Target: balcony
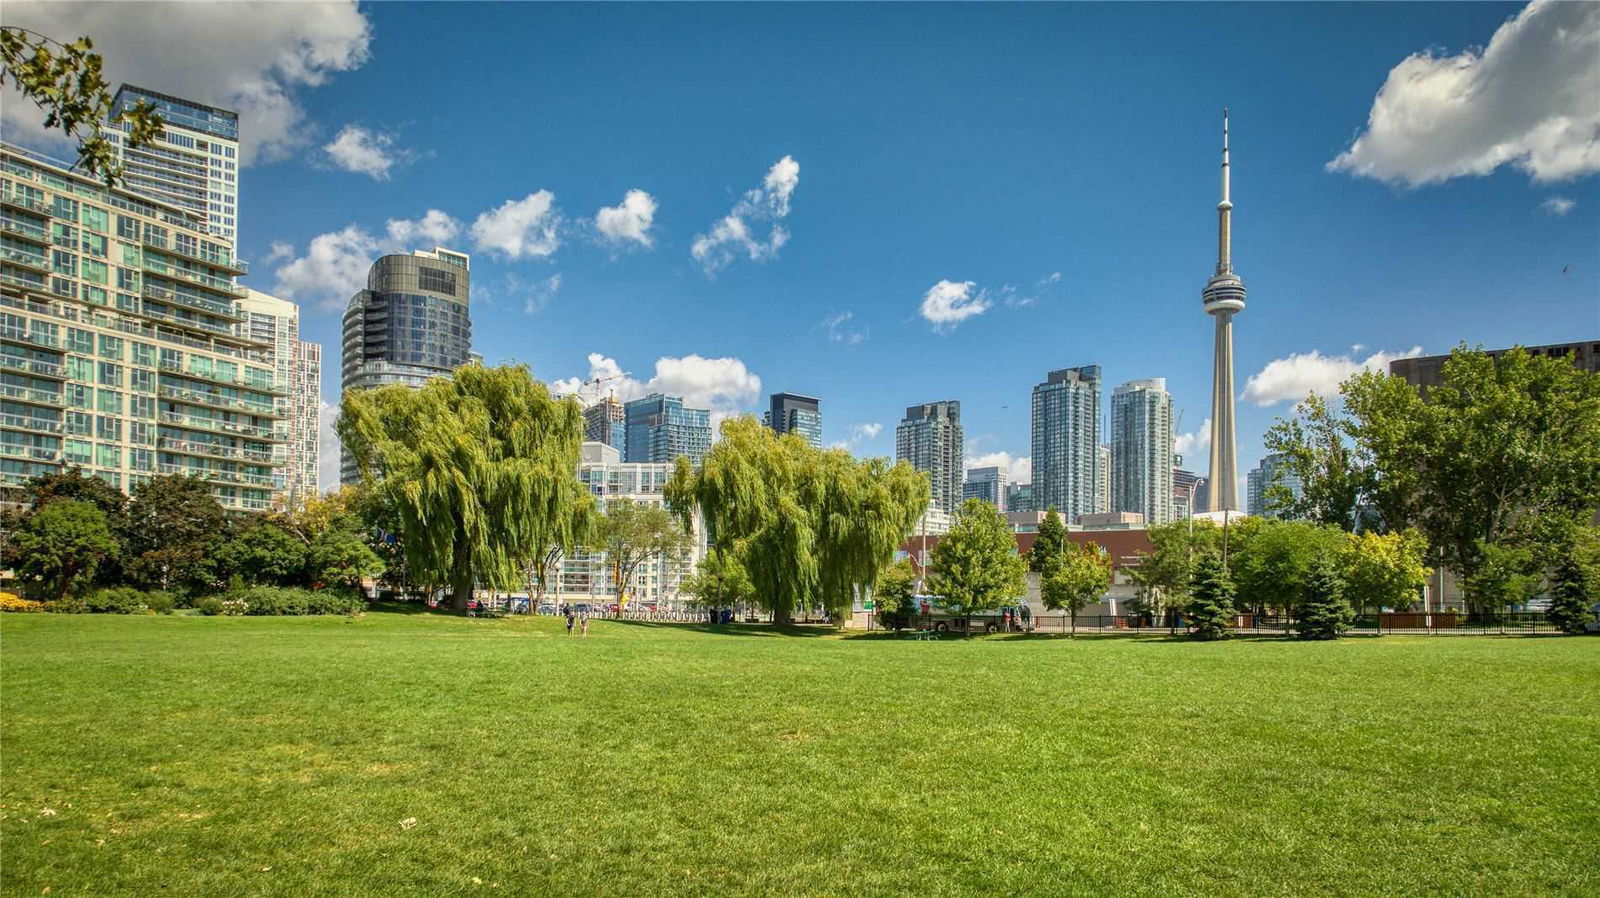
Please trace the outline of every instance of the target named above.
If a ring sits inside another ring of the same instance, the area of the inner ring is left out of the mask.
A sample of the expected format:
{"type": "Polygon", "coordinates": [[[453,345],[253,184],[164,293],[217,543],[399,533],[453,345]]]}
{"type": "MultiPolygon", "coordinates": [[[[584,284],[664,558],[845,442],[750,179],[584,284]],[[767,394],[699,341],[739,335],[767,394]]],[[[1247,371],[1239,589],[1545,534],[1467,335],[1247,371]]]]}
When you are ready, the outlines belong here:
{"type": "Polygon", "coordinates": [[[64,403],[64,396],[60,391],[54,392],[8,384],[0,384],[0,397],[16,400],[32,404],[49,406],[55,408],[62,407],[64,403]]]}
{"type": "Polygon", "coordinates": [[[196,372],[191,370],[185,370],[181,364],[163,360],[158,363],[159,370],[193,379],[230,386],[241,387],[264,393],[279,395],[288,395],[287,391],[274,385],[264,386],[239,376],[227,378],[217,374],[196,372]]]}
{"type": "Polygon", "coordinates": [[[57,363],[5,354],[0,354],[0,368],[57,380],[66,380],[65,367],[57,363]]]}
{"type": "Polygon", "coordinates": [[[49,238],[46,228],[42,226],[7,217],[0,217],[0,231],[9,234],[42,244],[49,244],[49,238]]]}
{"type": "Polygon", "coordinates": [[[0,192],[0,206],[6,206],[46,216],[53,216],[53,208],[51,204],[36,200],[18,193],[8,192],[0,192]]]}
{"type": "MultiPolygon", "coordinates": [[[[152,248],[168,254],[187,259],[241,276],[249,274],[249,264],[243,260],[214,257],[204,254],[198,250],[190,251],[166,240],[147,233],[143,238],[142,242],[145,247],[152,248]]],[[[240,296],[246,295],[240,292],[240,296]]]]}
{"type": "Polygon", "coordinates": [[[0,427],[35,433],[60,434],[65,430],[62,422],[14,414],[0,414],[0,427]]]}
{"type": "Polygon", "coordinates": [[[57,338],[34,332],[11,329],[0,330],[0,340],[21,344],[41,346],[54,349],[59,349],[59,342],[57,338]]]}
{"type": "Polygon", "coordinates": [[[45,290],[46,285],[43,277],[30,278],[11,271],[0,271],[0,282],[21,288],[39,291],[45,290]]]}
{"type": "Polygon", "coordinates": [[[34,269],[42,273],[48,273],[51,269],[48,261],[42,253],[30,253],[7,246],[0,246],[0,260],[22,267],[34,269]]]}
{"type": "Polygon", "coordinates": [[[169,266],[147,254],[143,258],[143,266],[145,270],[166,278],[179,280],[235,298],[245,298],[248,294],[248,289],[232,284],[228,279],[186,270],[175,266],[169,266]]]}
{"type": "Polygon", "coordinates": [[[263,407],[239,399],[202,391],[177,388],[162,384],[158,388],[158,395],[163,399],[231,411],[241,411],[259,417],[274,419],[281,417],[271,405],[263,407]]]}
{"type": "Polygon", "coordinates": [[[59,461],[60,455],[60,449],[45,449],[8,443],[0,443],[0,456],[15,458],[21,458],[33,461],[55,463],[59,461]]]}
{"type": "Polygon", "coordinates": [[[226,421],[174,412],[162,411],[158,419],[163,423],[185,428],[222,434],[244,436],[266,441],[280,441],[273,429],[266,426],[226,421]]]}
{"type": "Polygon", "coordinates": [[[222,445],[203,441],[179,440],[160,436],[156,447],[161,451],[178,454],[235,461],[239,460],[267,464],[273,461],[271,450],[250,449],[246,447],[222,445]]]}
{"type": "Polygon", "coordinates": [[[213,470],[169,463],[160,463],[159,468],[161,473],[198,477],[209,482],[217,483],[272,487],[275,479],[269,474],[255,474],[242,472],[213,470]]]}

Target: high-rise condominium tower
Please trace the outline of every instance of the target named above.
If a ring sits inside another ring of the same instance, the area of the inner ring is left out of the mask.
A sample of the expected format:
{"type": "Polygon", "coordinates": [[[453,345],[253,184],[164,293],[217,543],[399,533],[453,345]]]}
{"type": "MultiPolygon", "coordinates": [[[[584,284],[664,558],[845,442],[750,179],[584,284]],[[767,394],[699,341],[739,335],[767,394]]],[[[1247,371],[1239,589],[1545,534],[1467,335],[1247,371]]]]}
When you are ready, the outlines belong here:
{"type": "Polygon", "coordinates": [[[947,514],[952,514],[963,500],[964,436],[961,422],[959,401],[947,400],[908,407],[896,431],[896,458],[910,462],[915,469],[929,473],[933,507],[947,514]]]}
{"type": "Polygon", "coordinates": [[[1113,461],[1112,450],[1110,446],[1103,444],[1098,447],[1096,482],[1096,511],[1102,513],[1112,511],[1112,479],[1113,461]]]}
{"type": "Polygon", "coordinates": [[[1228,113],[1225,108],[1223,119],[1223,141],[1221,171],[1221,199],[1218,205],[1219,224],[1217,266],[1203,291],[1203,310],[1215,319],[1214,361],[1208,494],[1210,511],[1238,511],[1235,410],[1233,364],[1232,317],[1245,308],[1246,291],[1241,279],[1234,271],[1231,256],[1231,218],[1228,113]]]}
{"type": "Polygon", "coordinates": [[[299,340],[299,305],[249,288],[241,304],[246,334],[252,339],[272,346],[272,357],[278,383],[286,391],[277,401],[281,416],[275,428],[280,441],[274,445],[274,458],[279,467],[275,474],[277,490],[294,505],[319,494],[319,417],[321,389],[321,345],[299,340]]]}
{"type": "Polygon", "coordinates": [[[1100,406],[1101,374],[1099,365],[1092,365],[1049,371],[1046,381],[1035,386],[1032,395],[1032,435],[1033,507],[1040,512],[1055,508],[1067,522],[1075,522],[1079,516],[1095,512],[1100,462],[1100,406]]]}
{"type": "Polygon", "coordinates": [[[711,447],[711,431],[708,409],[685,408],[680,397],[654,394],[628,402],[625,407],[625,461],[632,463],[648,463],[669,464],[681,456],[698,466],[711,447]]]}
{"type": "Polygon", "coordinates": [[[608,395],[584,409],[585,431],[585,441],[603,443],[621,452],[625,450],[625,421],[624,406],[612,395],[608,395]]]}
{"type": "Polygon", "coordinates": [[[999,466],[988,466],[968,469],[963,489],[963,499],[978,498],[991,503],[1001,510],[1005,509],[1007,491],[1006,468],[999,466]]]}
{"type": "Polygon", "coordinates": [[[143,102],[152,103],[165,122],[163,132],[152,146],[134,148],[127,146],[127,124],[107,124],[107,135],[117,149],[124,168],[122,185],[129,191],[177,206],[200,217],[207,231],[236,243],[238,180],[239,126],[238,113],[125,84],[118,89],[112,103],[112,116],[143,102]]]}
{"type": "MultiPolygon", "coordinates": [[[[471,360],[471,325],[469,311],[469,256],[438,247],[434,250],[382,256],[370,268],[367,287],[352,296],[343,318],[341,377],[343,391],[374,388],[396,383],[419,387],[432,377],[445,376],[471,360]]],[[[341,483],[352,483],[360,478],[353,459],[346,453],[341,464],[341,483]]]]}
{"type": "Polygon", "coordinates": [[[1263,457],[1257,468],[1247,472],[1247,514],[1270,518],[1281,518],[1290,516],[1271,492],[1271,487],[1280,485],[1286,488],[1293,499],[1299,499],[1303,494],[1302,482],[1293,472],[1289,465],[1290,458],[1284,453],[1272,453],[1263,457]]]}
{"type": "Polygon", "coordinates": [[[1140,513],[1149,526],[1172,521],[1173,468],[1172,401],[1162,378],[1125,382],[1114,390],[1111,401],[1112,511],[1140,513]]]}
{"type": "Polygon", "coordinates": [[[226,238],[207,233],[204,219],[176,206],[153,201],[9,145],[0,145],[0,230],[5,238],[0,263],[0,474],[0,485],[16,486],[29,477],[76,465],[125,491],[158,473],[194,475],[204,480],[225,508],[262,511],[270,507],[275,483],[275,445],[283,388],[275,374],[272,344],[255,339],[245,328],[239,301],[246,291],[232,282],[241,269],[226,238]]]}
{"type": "Polygon", "coordinates": [[[765,415],[765,422],[776,434],[796,433],[811,446],[820,447],[822,440],[820,401],[816,398],[787,392],[772,394],[770,398],[770,408],[765,415]]]}

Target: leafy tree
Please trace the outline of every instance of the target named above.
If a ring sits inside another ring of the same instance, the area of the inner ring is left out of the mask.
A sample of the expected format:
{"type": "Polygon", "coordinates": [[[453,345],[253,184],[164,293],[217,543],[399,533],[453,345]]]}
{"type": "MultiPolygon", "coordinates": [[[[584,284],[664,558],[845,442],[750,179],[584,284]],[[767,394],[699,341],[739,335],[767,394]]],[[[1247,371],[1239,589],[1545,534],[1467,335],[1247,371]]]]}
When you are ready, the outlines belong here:
{"type": "Polygon", "coordinates": [[[1155,615],[1167,609],[1182,609],[1186,605],[1192,580],[1195,558],[1206,552],[1221,552],[1221,530],[1209,521],[1181,521],[1152,526],[1146,531],[1153,547],[1150,553],[1141,553],[1138,566],[1129,569],[1129,575],[1139,594],[1140,603],[1155,615]]]}
{"type": "Polygon", "coordinates": [[[217,582],[216,550],[227,534],[227,516],[204,481],[194,477],[165,474],[145,481],[135,488],[127,507],[126,539],[129,557],[125,564],[126,571],[139,585],[167,590],[177,587],[198,591],[213,586],[217,582]]]}
{"type": "Polygon", "coordinates": [[[1113,569],[1111,557],[1093,541],[1078,547],[1066,550],[1047,562],[1041,577],[1041,597],[1046,607],[1052,610],[1069,610],[1072,631],[1075,635],[1076,616],[1086,605],[1103,597],[1111,585],[1113,569]]]}
{"type": "Polygon", "coordinates": [[[233,535],[217,547],[216,554],[219,575],[225,579],[237,576],[247,585],[294,585],[302,579],[306,570],[307,546],[302,541],[276,524],[266,519],[249,520],[237,527],[233,535]]]}
{"type": "Polygon", "coordinates": [[[620,607],[626,607],[634,573],[641,564],[654,559],[677,560],[692,548],[693,538],[664,506],[636,502],[626,498],[612,498],[607,502],[600,528],[600,543],[612,568],[616,593],[620,607]]]}
{"type": "Polygon", "coordinates": [[[1492,613],[1505,610],[1508,606],[1526,601],[1533,597],[1540,584],[1540,571],[1533,550],[1525,546],[1485,543],[1477,547],[1472,573],[1463,578],[1462,587],[1472,614],[1492,613]]]}
{"type": "MultiPolygon", "coordinates": [[[[579,502],[568,507],[566,518],[558,523],[551,542],[528,566],[527,577],[530,595],[536,601],[542,601],[548,589],[550,577],[555,573],[562,558],[578,547],[594,541],[601,531],[604,521],[596,512],[594,502],[579,502]]],[[[528,611],[533,612],[533,600],[528,611]]]]}
{"type": "Polygon", "coordinates": [[[49,503],[29,516],[14,536],[21,561],[18,570],[23,577],[42,579],[46,595],[57,601],[66,598],[74,588],[90,581],[100,560],[114,553],[118,548],[102,511],[90,502],[73,499],[63,499],[49,503]]]}
{"type": "Polygon", "coordinates": [[[1372,487],[1372,471],[1352,439],[1352,421],[1332,411],[1324,398],[1312,393],[1301,405],[1298,417],[1279,421],[1266,433],[1264,440],[1269,452],[1285,454],[1289,471],[1300,480],[1302,488],[1298,498],[1284,484],[1273,484],[1267,491],[1267,505],[1285,518],[1302,519],[1352,532],[1361,524],[1372,527],[1377,521],[1361,521],[1359,511],[1369,498],[1372,487]]]}
{"type": "Polygon", "coordinates": [[[1195,564],[1187,610],[1190,636],[1199,640],[1212,640],[1228,637],[1236,619],[1234,585],[1218,554],[1208,551],[1200,554],[1195,564]]]}
{"type": "Polygon", "coordinates": [[[700,562],[696,572],[680,584],[681,591],[692,596],[714,613],[716,609],[729,608],[752,602],[754,598],[754,589],[736,551],[728,549],[718,548],[709,552],[700,562]]]}
{"type": "Polygon", "coordinates": [[[87,174],[101,178],[111,187],[123,173],[113,145],[104,132],[104,122],[130,125],[126,140],[131,147],[149,146],[160,136],[164,122],[152,103],[142,101],[111,116],[113,97],[102,75],[103,57],[92,51],[93,42],[86,36],[68,44],[23,28],[8,26],[0,28],[0,88],[8,81],[46,113],[45,128],[58,128],[78,141],[78,166],[87,174]]]}
{"type": "Polygon", "coordinates": [[[1051,507],[1041,522],[1034,542],[1028,556],[1028,570],[1035,573],[1044,573],[1048,564],[1067,550],[1068,541],[1066,528],[1055,508],[1051,507]]]}
{"type": "Polygon", "coordinates": [[[361,535],[352,529],[343,527],[330,527],[316,536],[305,552],[306,570],[313,586],[320,584],[359,590],[366,579],[374,579],[382,575],[385,569],[384,562],[372,549],[361,535]]]}
{"type": "Polygon", "coordinates": [[[454,608],[464,610],[478,582],[495,589],[513,589],[533,559],[557,539],[575,504],[593,501],[576,477],[582,433],[581,414],[575,401],[554,399],[524,366],[485,367],[474,363],[457,369],[451,378],[435,378],[418,390],[396,385],[368,391],[353,391],[344,397],[338,431],[364,477],[398,515],[398,538],[403,546],[407,576],[429,586],[448,585],[454,608]]]}
{"type": "Polygon", "coordinates": [[[1586,632],[1586,624],[1595,619],[1591,610],[1592,596],[1589,590],[1586,575],[1575,554],[1569,553],[1558,565],[1552,578],[1552,589],[1548,615],[1550,622],[1563,632],[1570,634],[1581,634],[1586,632]]]}
{"type": "Polygon", "coordinates": [[[0,568],[15,567],[21,562],[15,545],[11,538],[30,515],[52,502],[67,499],[87,501],[99,508],[106,517],[106,522],[118,544],[117,551],[105,556],[96,567],[96,580],[105,583],[116,582],[120,573],[120,561],[125,549],[122,539],[125,528],[127,496],[101,478],[84,474],[81,468],[71,467],[61,472],[34,476],[20,486],[7,491],[12,507],[0,509],[0,568]]]}
{"type": "Polygon", "coordinates": [[[1319,559],[1336,557],[1343,545],[1343,535],[1336,528],[1299,521],[1246,519],[1233,528],[1228,567],[1236,587],[1236,597],[1242,607],[1259,611],[1268,610],[1287,616],[1303,601],[1310,571],[1319,559]]]}
{"type": "Polygon", "coordinates": [[[1341,559],[1342,576],[1347,597],[1358,611],[1368,607],[1405,610],[1414,605],[1432,570],[1425,564],[1427,540],[1419,530],[1409,528],[1382,534],[1370,531],[1346,534],[1341,559]]]}
{"type": "Polygon", "coordinates": [[[918,606],[916,597],[917,571],[908,557],[896,562],[884,570],[872,592],[875,613],[880,623],[897,631],[909,625],[918,613],[918,606]]]}
{"type": "Polygon", "coordinates": [[[1353,623],[1354,613],[1344,593],[1344,582],[1341,578],[1335,558],[1330,555],[1323,555],[1316,558],[1307,574],[1302,600],[1296,615],[1296,630],[1303,639],[1333,639],[1343,635],[1353,623]]]}
{"type": "Polygon", "coordinates": [[[975,612],[998,609],[1026,593],[1026,563],[1017,553],[1014,535],[1003,516],[994,505],[978,499],[968,499],[958,510],[950,529],[935,546],[931,560],[932,571],[931,590],[942,597],[944,606],[950,611],[968,618],[975,612]]]}
{"type": "Polygon", "coordinates": [[[715,544],[737,543],[760,604],[772,612],[775,624],[787,624],[795,610],[823,606],[840,620],[858,592],[874,583],[929,502],[927,477],[903,462],[891,465],[886,459],[856,459],[843,450],[817,450],[792,433],[779,436],[750,416],[724,421],[720,440],[705,457],[698,471],[681,457],[667,489],[668,502],[688,527],[696,509],[702,512],[709,539],[715,544]]]}

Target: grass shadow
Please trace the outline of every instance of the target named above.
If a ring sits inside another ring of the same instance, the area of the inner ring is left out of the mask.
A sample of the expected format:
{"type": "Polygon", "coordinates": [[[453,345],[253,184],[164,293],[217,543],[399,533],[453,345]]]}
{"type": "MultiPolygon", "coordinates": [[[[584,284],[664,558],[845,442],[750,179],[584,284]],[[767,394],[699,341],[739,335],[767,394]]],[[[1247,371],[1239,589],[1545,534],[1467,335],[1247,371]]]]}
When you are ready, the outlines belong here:
{"type": "Polygon", "coordinates": [[[675,632],[696,632],[724,636],[753,637],[780,637],[784,636],[810,638],[832,635],[839,631],[834,627],[822,625],[790,625],[781,627],[770,624],[748,624],[744,623],[714,624],[700,622],[651,621],[627,619],[604,619],[608,625],[617,625],[645,629],[669,629],[675,632]]]}

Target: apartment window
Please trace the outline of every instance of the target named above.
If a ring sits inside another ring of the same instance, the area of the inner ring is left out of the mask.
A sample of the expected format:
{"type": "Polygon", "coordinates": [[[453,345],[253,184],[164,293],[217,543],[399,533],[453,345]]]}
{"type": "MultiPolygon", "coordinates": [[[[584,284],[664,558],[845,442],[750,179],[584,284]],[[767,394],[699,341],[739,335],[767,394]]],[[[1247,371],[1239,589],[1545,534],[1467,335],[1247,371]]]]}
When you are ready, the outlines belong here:
{"type": "Polygon", "coordinates": [[[76,282],[62,277],[53,277],[51,280],[51,292],[56,295],[68,298],[76,298],[77,294],[77,286],[76,282]]]}
{"type": "Polygon", "coordinates": [[[77,255],[61,250],[52,250],[52,269],[59,274],[73,276],[77,275],[77,255]]]}
{"type": "Polygon", "coordinates": [[[77,201],[65,196],[57,195],[54,199],[53,214],[55,218],[77,221],[79,205],[77,201]]]}
{"type": "Polygon", "coordinates": [[[88,355],[92,355],[94,351],[94,335],[89,332],[75,328],[67,327],[67,351],[88,355]]]}
{"type": "Polygon", "coordinates": [[[122,260],[124,265],[133,268],[137,268],[141,266],[142,262],[142,253],[139,247],[127,244],[123,244],[122,249],[122,260]]]}
{"type": "Polygon", "coordinates": [[[122,386],[122,366],[108,362],[100,362],[98,369],[98,384],[105,386],[122,386]]]}
{"type": "Polygon", "coordinates": [[[117,442],[121,442],[122,424],[119,418],[100,416],[96,420],[96,435],[97,439],[117,442]]]}
{"type": "Polygon", "coordinates": [[[84,233],[82,247],[84,251],[97,258],[106,258],[109,244],[106,237],[98,234],[84,233]]]}
{"type": "Polygon", "coordinates": [[[147,419],[155,417],[155,401],[153,397],[135,395],[130,397],[130,417],[147,419]]]}
{"type": "MultiPolygon", "coordinates": [[[[103,285],[107,283],[108,277],[108,267],[105,263],[91,259],[84,259],[82,263],[82,279],[93,284],[103,285]]],[[[105,290],[99,290],[100,298],[99,304],[104,304],[105,290]]]]}
{"type": "Polygon", "coordinates": [[[95,363],[90,359],[70,355],[65,358],[65,366],[68,379],[87,383],[94,381],[95,363]]]}
{"type": "Polygon", "coordinates": [[[97,410],[103,413],[121,415],[123,411],[122,393],[114,390],[100,389],[97,393],[97,410]]]}
{"type": "Polygon", "coordinates": [[[77,436],[88,436],[91,431],[93,416],[85,412],[69,411],[64,415],[65,430],[67,434],[77,436]]]}
{"type": "Polygon", "coordinates": [[[109,230],[109,215],[107,211],[93,206],[85,205],[82,208],[82,215],[81,222],[85,227],[103,234],[109,230]]]}
{"type": "MultiPolygon", "coordinates": [[[[121,467],[121,451],[120,446],[101,444],[96,446],[96,463],[99,467],[116,469],[121,467]]],[[[109,473],[110,477],[119,477],[114,473],[109,473]]],[[[98,476],[107,477],[108,472],[98,476]]]]}
{"type": "Polygon", "coordinates": [[[102,287],[85,285],[82,289],[82,296],[85,301],[98,305],[103,306],[107,305],[109,293],[102,287]]]}
{"type": "Polygon", "coordinates": [[[124,358],[124,341],[120,338],[104,335],[99,335],[99,354],[102,358],[120,361],[124,358]]]}
{"type": "Polygon", "coordinates": [[[132,362],[137,365],[154,366],[155,351],[152,345],[134,341],[136,342],[131,342],[132,354],[132,362]]]}
{"type": "Polygon", "coordinates": [[[140,237],[140,226],[138,220],[132,217],[119,215],[117,219],[117,235],[121,240],[138,241],[140,237]]]}
{"type": "Polygon", "coordinates": [[[138,291],[140,286],[139,281],[139,273],[125,268],[118,267],[116,270],[116,286],[118,290],[138,291]]]}
{"type": "Polygon", "coordinates": [[[148,449],[135,448],[130,450],[130,458],[131,466],[134,470],[141,471],[151,471],[154,469],[153,460],[153,453],[148,449]]]}
{"type": "Polygon", "coordinates": [[[119,310],[134,312],[140,311],[140,304],[139,300],[136,296],[126,293],[117,293],[116,306],[119,310]]]}
{"type": "Polygon", "coordinates": [[[92,461],[92,444],[87,440],[67,439],[64,443],[64,457],[69,464],[86,465],[92,461]]]}

